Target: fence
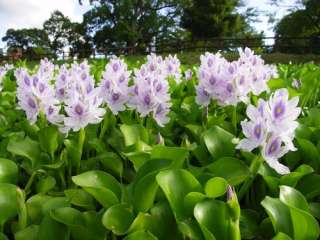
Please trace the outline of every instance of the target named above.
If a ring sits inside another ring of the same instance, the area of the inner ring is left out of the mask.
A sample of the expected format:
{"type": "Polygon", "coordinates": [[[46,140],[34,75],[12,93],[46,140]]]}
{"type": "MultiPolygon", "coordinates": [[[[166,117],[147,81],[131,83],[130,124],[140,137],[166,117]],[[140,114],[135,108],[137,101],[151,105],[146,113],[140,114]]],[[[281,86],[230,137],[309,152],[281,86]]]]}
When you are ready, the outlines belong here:
{"type": "MultiPolygon", "coordinates": [[[[62,59],[63,60],[88,57],[95,58],[99,58],[112,55],[130,55],[155,53],[159,54],[174,53],[181,53],[193,51],[203,52],[206,51],[210,51],[214,52],[219,50],[231,52],[235,52],[237,48],[242,47],[259,48],[260,52],[264,53],[279,52],[301,54],[311,53],[316,54],[320,54],[320,36],[315,37],[261,37],[239,38],[217,38],[188,40],[176,40],[164,43],[154,45],[131,47],[115,47],[101,48],[93,50],[80,50],[74,53],[69,51],[61,52],[55,55],[51,54],[36,54],[29,56],[23,56],[30,60],[37,60],[45,57],[62,59]]],[[[10,55],[2,55],[3,60],[15,59],[10,55]]]]}

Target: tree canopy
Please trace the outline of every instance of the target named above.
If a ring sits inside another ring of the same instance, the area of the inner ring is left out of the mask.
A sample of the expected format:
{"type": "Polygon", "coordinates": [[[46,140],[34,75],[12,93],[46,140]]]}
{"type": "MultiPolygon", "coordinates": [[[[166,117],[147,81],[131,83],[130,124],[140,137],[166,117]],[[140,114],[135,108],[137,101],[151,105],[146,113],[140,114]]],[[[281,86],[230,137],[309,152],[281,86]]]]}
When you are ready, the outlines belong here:
{"type": "Polygon", "coordinates": [[[193,0],[188,6],[184,8],[183,14],[181,20],[181,26],[191,32],[193,38],[205,38],[216,37],[233,36],[240,32],[242,32],[245,27],[245,22],[241,15],[235,12],[235,8],[240,4],[240,0],[221,0],[217,1],[211,0],[193,0]]]}

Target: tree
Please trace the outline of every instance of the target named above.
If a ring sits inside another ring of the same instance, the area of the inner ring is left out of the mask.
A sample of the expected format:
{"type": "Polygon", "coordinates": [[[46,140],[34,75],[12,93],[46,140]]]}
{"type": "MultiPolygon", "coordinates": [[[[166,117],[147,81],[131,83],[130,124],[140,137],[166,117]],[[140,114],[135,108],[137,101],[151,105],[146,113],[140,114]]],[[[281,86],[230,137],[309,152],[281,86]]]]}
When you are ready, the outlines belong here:
{"type": "Polygon", "coordinates": [[[12,29],[8,29],[5,36],[2,39],[2,41],[6,42],[7,46],[10,47],[17,47],[21,48],[25,50],[29,48],[36,47],[49,48],[50,45],[48,36],[46,32],[44,30],[35,28],[30,28],[32,29],[17,29],[19,30],[12,29]]]}
{"type": "Polygon", "coordinates": [[[176,33],[178,25],[177,22],[177,18],[181,10],[182,2],[181,0],[123,0],[95,0],[94,3],[94,7],[84,15],[84,23],[88,31],[87,34],[92,35],[94,43],[98,48],[117,47],[126,47],[129,49],[141,49],[142,52],[149,45],[162,39],[168,39],[176,33]]]}
{"type": "Polygon", "coordinates": [[[304,52],[306,47],[311,50],[313,45],[320,46],[319,36],[320,38],[320,1],[316,0],[308,0],[306,1],[300,1],[296,3],[291,10],[289,14],[285,16],[276,24],[275,29],[276,37],[312,37],[311,40],[307,39],[296,39],[292,40],[288,39],[278,39],[275,44],[275,48],[280,51],[291,52],[304,52]],[[285,47],[290,45],[295,47],[285,47]]]}
{"type": "Polygon", "coordinates": [[[181,26],[191,32],[192,38],[197,39],[217,37],[233,36],[242,31],[246,28],[245,19],[241,15],[235,12],[235,8],[240,4],[240,0],[192,0],[190,5],[184,8],[183,14],[181,20],[181,26]]]}
{"type": "Polygon", "coordinates": [[[87,31],[85,25],[82,23],[73,23],[72,25],[72,29],[73,29],[72,33],[69,37],[68,41],[69,41],[71,47],[70,51],[71,55],[78,55],[78,57],[83,58],[89,57],[93,52],[92,45],[92,37],[86,34],[87,31]]]}
{"type": "Polygon", "coordinates": [[[49,37],[50,41],[50,46],[51,48],[56,54],[63,51],[63,48],[69,45],[69,40],[70,36],[74,34],[74,28],[73,24],[68,17],[64,16],[60,11],[54,11],[51,15],[49,19],[44,22],[43,27],[44,30],[49,37]]]}

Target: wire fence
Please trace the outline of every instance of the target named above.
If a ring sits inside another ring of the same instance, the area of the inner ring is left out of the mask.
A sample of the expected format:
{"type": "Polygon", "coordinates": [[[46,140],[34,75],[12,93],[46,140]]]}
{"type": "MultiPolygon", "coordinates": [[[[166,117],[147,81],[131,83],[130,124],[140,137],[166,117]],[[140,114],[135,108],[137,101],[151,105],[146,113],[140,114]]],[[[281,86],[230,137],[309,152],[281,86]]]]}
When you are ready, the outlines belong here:
{"type": "Polygon", "coordinates": [[[75,52],[73,51],[61,51],[55,54],[49,52],[43,53],[27,53],[22,50],[14,52],[1,54],[1,49],[0,52],[0,60],[9,60],[13,61],[19,59],[38,60],[42,58],[54,58],[64,60],[80,58],[98,58],[107,57],[111,55],[143,55],[151,53],[164,54],[170,53],[199,52],[211,51],[212,52],[219,51],[234,52],[241,47],[248,47],[254,49],[258,49],[262,53],[271,53],[278,52],[283,53],[306,54],[320,54],[320,36],[313,37],[265,37],[231,38],[215,38],[205,39],[183,40],[178,39],[173,41],[169,41],[164,43],[154,44],[141,46],[141,45],[129,47],[112,47],[89,49],[80,49],[75,52]]]}

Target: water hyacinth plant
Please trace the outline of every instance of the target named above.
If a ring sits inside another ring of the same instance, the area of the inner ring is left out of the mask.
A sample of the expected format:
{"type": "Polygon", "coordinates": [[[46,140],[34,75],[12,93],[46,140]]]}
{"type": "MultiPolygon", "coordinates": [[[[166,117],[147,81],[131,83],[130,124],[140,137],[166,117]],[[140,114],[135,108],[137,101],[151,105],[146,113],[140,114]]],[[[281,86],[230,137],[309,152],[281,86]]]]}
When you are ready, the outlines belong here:
{"type": "Polygon", "coordinates": [[[229,62],[218,53],[216,54],[207,53],[201,56],[201,64],[199,70],[199,83],[197,86],[197,103],[200,105],[207,106],[212,100],[216,100],[220,106],[233,105],[237,105],[240,101],[248,103],[248,94],[251,93],[258,96],[264,91],[268,91],[268,87],[267,83],[269,79],[276,76],[276,72],[273,66],[265,65],[263,60],[258,56],[255,55],[250,49],[246,48],[244,51],[239,50],[240,57],[237,61],[229,62]]]}
{"type": "Polygon", "coordinates": [[[248,48],[239,51],[239,58],[234,61],[227,61],[221,53],[206,53],[201,56],[201,66],[188,66],[181,64],[177,56],[159,56],[152,53],[139,63],[128,58],[112,57],[108,59],[56,64],[44,58],[34,69],[22,62],[2,76],[3,89],[0,96],[0,239],[32,240],[47,239],[87,240],[126,239],[175,239],[223,240],[254,239],[318,239],[320,235],[319,221],[320,139],[320,109],[304,95],[307,80],[294,74],[288,79],[284,78],[283,66],[279,68],[265,64],[261,57],[248,48]],[[299,86],[292,82],[299,78],[299,86]]]}
{"type": "Polygon", "coordinates": [[[257,107],[249,105],[246,113],[250,120],[251,121],[245,120],[241,122],[242,129],[246,138],[240,141],[236,148],[242,149],[247,151],[251,151],[257,147],[261,147],[261,153],[263,158],[265,159],[269,166],[276,170],[280,174],[287,174],[291,171],[287,167],[279,163],[278,159],[285,155],[289,151],[295,151],[296,149],[293,143],[294,135],[295,131],[298,126],[298,122],[296,121],[301,111],[300,107],[297,107],[299,99],[297,96],[289,101],[289,96],[287,89],[279,89],[271,96],[268,102],[266,102],[260,98],[257,107]]]}

